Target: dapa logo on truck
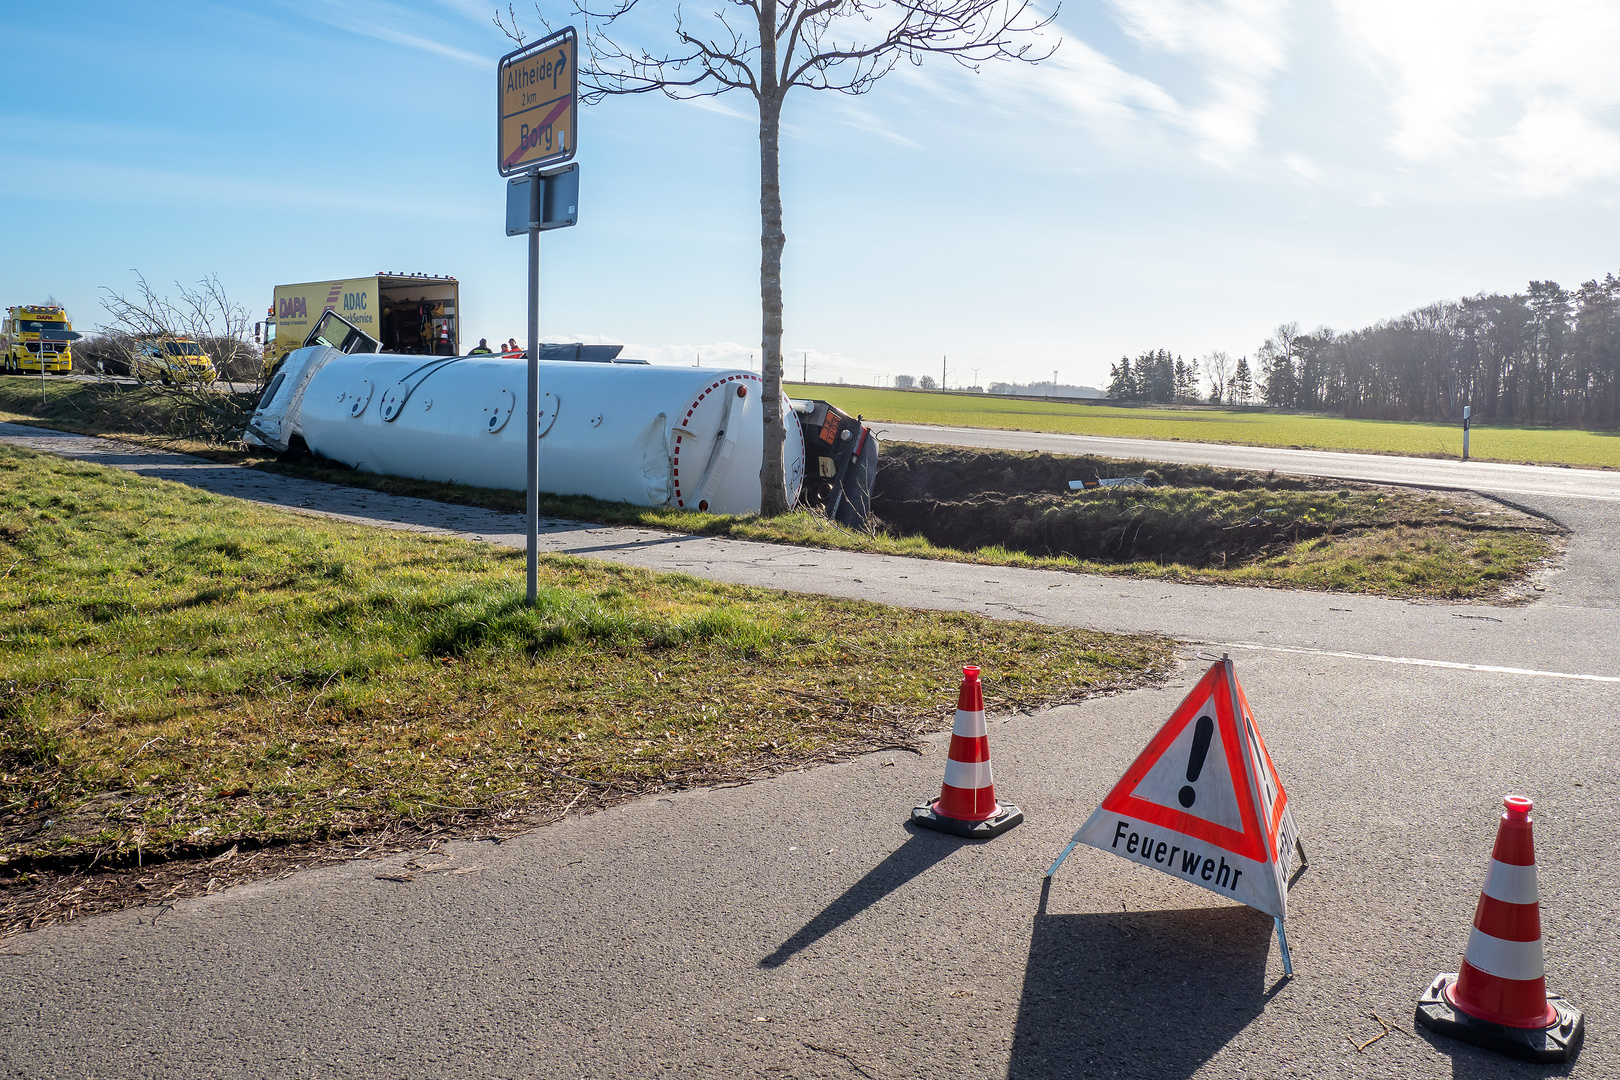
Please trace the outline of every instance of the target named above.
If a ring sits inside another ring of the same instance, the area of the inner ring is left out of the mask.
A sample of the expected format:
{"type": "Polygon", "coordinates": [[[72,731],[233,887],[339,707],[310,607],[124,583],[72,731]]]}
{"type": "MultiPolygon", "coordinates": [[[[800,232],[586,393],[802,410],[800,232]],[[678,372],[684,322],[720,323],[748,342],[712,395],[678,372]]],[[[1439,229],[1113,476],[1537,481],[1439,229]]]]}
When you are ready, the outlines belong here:
{"type": "Polygon", "coordinates": [[[282,319],[291,319],[307,317],[307,309],[305,297],[299,296],[297,297],[284,297],[280,299],[279,304],[278,317],[282,319]]]}
{"type": "Polygon", "coordinates": [[[345,312],[367,309],[367,293],[343,293],[343,309],[345,312]]]}

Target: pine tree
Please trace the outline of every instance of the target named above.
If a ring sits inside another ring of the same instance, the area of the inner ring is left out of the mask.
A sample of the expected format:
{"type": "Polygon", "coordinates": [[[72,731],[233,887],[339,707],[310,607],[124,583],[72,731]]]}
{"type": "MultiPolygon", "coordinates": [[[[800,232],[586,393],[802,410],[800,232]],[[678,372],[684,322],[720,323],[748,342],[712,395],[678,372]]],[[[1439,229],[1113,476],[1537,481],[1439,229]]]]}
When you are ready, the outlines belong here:
{"type": "Polygon", "coordinates": [[[1132,371],[1130,357],[1122,356],[1118,364],[1111,366],[1110,373],[1111,377],[1107,393],[1108,398],[1124,401],[1133,400],[1137,397],[1137,383],[1132,371]]]}
{"type": "Polygon", "coordinates": [[[1253,380],[1246,355],[1238,360],[1232,382],[1231,401],[1236,404],[1248,404],[1252,398],[1253,390],[1253,380]]]}

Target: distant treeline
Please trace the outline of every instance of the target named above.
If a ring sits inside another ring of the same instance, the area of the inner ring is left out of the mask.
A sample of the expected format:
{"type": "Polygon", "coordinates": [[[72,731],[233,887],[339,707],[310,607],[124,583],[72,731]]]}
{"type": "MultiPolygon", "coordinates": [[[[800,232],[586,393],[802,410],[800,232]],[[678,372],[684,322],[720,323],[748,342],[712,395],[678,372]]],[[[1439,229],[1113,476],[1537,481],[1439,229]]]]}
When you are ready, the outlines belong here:
{"type": "MultiPolygon", "coordinates": [[[[988,390],[990,394],[1078,398],[1104,398],[1103,392],[1092,386],[1060,384],[1048,381],[1025,384],[1001,382],[991,383],[988,390]]],[[[895,388],[931,390],[939,389],[940,385],[932,376],[926,374],[919,377],[908,375],[895,375],[894,382],[895,388]]],[[[969,392],[985,392],[983,387],[975,385],[955,388],[969,392]]]]}
{"type": "MultiPolygon", "coordinates": [[[[1202,401],[1200,363],[1197,359],[1187,361],[1164,350],[1144,352],[1133,361],[1125,356],[1110,371],[1111,379],[1106,396],[1117,400],[1165,403],[1202,401]]],[[[1206,358],[1212,385],[1209,401],[1219,403],[1226,401],[1226,376],[1215,369],[1226,358],[1224,353],[1215,353],[1206,358]]],[[[1243,370],[1247,373],[1247,363],[1244,359],[1243,370]]],[[[1233,398],[1233,404],[1244,399],[1233,398]]]]}
{"type": "Polygon", "coordinates": [[[1282,325],[1257,351],[1254,363],[1216,353],[1190,363],[1161,350],[1123,359],[1111,369],[1110,398],[1162,402],[1199,400],[1203,377],[1209,380],[1208,401],[1336,412],[1346,416],[1400,419],[1460,419],[1464,406],[1472,405],[1476,420],[1521,423],[1557,423],[1620,429],[1620,280],[1610,274],[1569,291],[1550,281],[1532,281],[1521,295],[1488,294],[1433,304],[1365,328],[1342,333],[1326,328],[1303,334],[1296,322],[1282,325]]]}
{"type": "Polygon", "coordinates": [[[1054,383],[1049,381],[1025,384],[1001,382],[992,382],[988,388],[988,393],[1000,395],[1042,396],[1066,398],[1103,398],[1103,392],[1090,386],[1054,383]]]}

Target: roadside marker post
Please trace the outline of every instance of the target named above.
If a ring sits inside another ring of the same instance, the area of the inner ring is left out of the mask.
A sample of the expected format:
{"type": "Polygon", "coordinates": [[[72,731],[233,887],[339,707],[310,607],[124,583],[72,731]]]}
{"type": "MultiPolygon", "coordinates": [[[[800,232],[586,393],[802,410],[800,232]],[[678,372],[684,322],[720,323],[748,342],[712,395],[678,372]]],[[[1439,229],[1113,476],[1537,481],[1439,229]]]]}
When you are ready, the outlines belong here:
{"type": "Polygon", "coordinates": [[[577,222],[578,166],[569,163],[577,149],[578,80],[577,75],[577,32],[572,25],[503,56],[497,67],[497,166],[502,177],[514,177],[507,190],[507,234],[528,236],[527,409],[526,606],[537,604],[538,580],[539,332],[539,233],[547,229],[572,226],[577,222]]]}
{"type": "Polygon", "coordinates": [[[1466,462],[1469,458],[1469,445],[1471,406],[1464,406],[1463,411],[1463,437],[1462,460],[1466,462]]]}
{"type": "Polygon", "coordinates": [[[1048,869],[1046,877],[1053,877],[1077,845],[1084,844],[1171,875],[1273,916],[1285,975],[1293,975],[1285,928],[1289,879],[1296,849],[1302,866],[1308,865],[1286,794],[1228,657],[1212,665],[1048,869]]]}

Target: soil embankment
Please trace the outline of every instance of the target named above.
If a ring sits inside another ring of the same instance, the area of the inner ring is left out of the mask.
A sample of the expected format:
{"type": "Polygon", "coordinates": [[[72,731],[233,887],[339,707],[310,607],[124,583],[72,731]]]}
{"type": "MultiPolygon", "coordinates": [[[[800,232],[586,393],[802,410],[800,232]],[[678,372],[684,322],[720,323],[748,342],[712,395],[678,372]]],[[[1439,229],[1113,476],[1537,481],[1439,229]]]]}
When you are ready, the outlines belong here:
{"type": "Polygon", "coordinates": [[[965,551],[996,547],[1041,557],[1065,556],[1100,563],[1164,562],[1196,569],[1227,568],[1277,556],[1315,539],[1437,529],[1468,535],[1542,525],[1504,506],[1471,496],[1386,488],[1328,479],[1265,474],[1209,467],[899,443],[885,446],[872,502],[883,528],[895,535],[924,537],[933,544],[965,551]],[[1145,485],[1070,491],[1070,481],[1135,477],[1145,485]]]}

